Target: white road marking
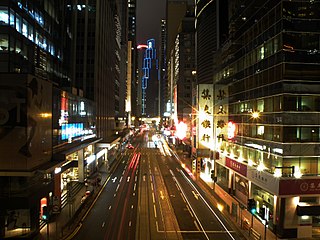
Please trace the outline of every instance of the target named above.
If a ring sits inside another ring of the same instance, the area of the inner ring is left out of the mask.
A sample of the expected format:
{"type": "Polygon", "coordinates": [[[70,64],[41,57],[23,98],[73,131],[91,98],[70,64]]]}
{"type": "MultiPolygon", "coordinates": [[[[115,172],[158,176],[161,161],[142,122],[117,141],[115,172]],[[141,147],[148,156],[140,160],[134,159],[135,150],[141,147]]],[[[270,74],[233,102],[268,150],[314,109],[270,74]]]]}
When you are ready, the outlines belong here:
{"type": "Polygon", "coordinates": [[[157,213],[155,205],[153,205],[154,209],[154,215],[156,219],[157,217],[157,213]]]}
{"type": "Polygon", "coordinates": [[[117,178],[118,177],[114,177],[112,180],[114,184],[115,182],[117,178]]]}
{"type": "Polygon", "coordinates": [[[105,222],[102,223],[102,229],[105,225],[105,222]]]}

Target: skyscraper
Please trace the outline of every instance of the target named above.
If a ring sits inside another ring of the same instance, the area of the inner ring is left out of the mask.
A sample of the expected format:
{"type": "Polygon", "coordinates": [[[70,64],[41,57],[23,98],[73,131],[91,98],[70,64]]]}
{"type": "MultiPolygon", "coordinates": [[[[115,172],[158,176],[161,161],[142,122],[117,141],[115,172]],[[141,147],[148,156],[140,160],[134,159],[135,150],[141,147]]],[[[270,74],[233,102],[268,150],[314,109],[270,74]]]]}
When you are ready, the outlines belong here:
{"type": "Polygon", "coordinates": [[[159,98],[159,75],[158,62],[156,48],[154,39],[149,39],[145,50],[144,55],[142,67],[142,77],[141,81],[142,95],[142,116],[153,117],[159,116],[159,108],[158,104],[159,98]]]}
{"type": "Polygon", "coordinates": [[[219,153],[215,155],[216,187],[216,193],[236,212],[242,206],[250,207],[250,202],[254,202],[256,207],[253,220],[258,224],[263,225],[281,238],[311,238],[319,215],[319,153],[319,121],[320,117],[319,100],[319,33],[318,29],[320,5],[318,1],[236,1],[230,1],[229,39],[214,55],[214,73],[213,77],[214,98],[213,102],[215,141],[214,149],[219,153]],[[302,227],[305,223],[308,227],[302,227]]]}
{"type": "Polygon", "coordinates": [[[227,7],[228,1],[221,0],[211,1],[201,0],[196,2],[196,21],[195,25],[196,29],[196,54],[197,76],[197,83],[212,83],[213,60],[212,56],[226,39],[227,38],[228,28],[227,22],[228,20],[227,15],[228,11],[227,7]]]}

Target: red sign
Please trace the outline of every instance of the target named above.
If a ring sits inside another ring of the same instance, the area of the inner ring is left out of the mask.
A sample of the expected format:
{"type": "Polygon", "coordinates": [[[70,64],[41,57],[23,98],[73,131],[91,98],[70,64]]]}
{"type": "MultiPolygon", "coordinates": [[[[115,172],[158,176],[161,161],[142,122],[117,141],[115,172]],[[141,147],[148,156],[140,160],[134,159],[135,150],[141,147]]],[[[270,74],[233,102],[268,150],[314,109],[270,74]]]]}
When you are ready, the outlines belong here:
{"type": "Polygon", "coordinates": [[[297,195],[316,194],[320,194],[320,178],[315,178],[317,179],[296,179],[280,180],[279,187],[279,195],[297,195]]]}
{"type": "Polygon", "coordinates": [[[246,165],[232,159],[228,157],[226,157],[226,166],[239,173],[243,176],[247,176],[247,167],[246,165]]]}

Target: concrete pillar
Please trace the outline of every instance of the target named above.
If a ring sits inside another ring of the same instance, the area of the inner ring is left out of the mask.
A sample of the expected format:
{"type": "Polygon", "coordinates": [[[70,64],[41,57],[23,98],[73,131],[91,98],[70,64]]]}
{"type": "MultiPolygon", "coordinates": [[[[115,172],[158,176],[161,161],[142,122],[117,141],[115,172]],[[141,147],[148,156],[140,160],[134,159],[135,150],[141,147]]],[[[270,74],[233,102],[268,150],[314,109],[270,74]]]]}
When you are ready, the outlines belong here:
{"type": "Polygon", "coordinates": [[[82,149],[78,151],[78,170],[79,178],[79,182],[83,183],[85,178],[84,160],[84,153],[83,149],[82,149]]]}

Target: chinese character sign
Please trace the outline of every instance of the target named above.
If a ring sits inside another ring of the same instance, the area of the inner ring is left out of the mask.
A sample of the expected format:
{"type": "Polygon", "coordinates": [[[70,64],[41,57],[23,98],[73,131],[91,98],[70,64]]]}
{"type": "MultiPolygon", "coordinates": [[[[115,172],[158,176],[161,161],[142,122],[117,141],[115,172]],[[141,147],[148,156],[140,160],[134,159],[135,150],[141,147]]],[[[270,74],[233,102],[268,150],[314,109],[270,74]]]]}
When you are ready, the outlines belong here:
{"type": "Polygon", "coordinates": [[[198,93],[199,104],[198,113],[198,120],[199,118],[198,125],[198,148],[213,148],[213,97],[214,99],[213,85],[211,84],[199,84],[198,93]]]}

